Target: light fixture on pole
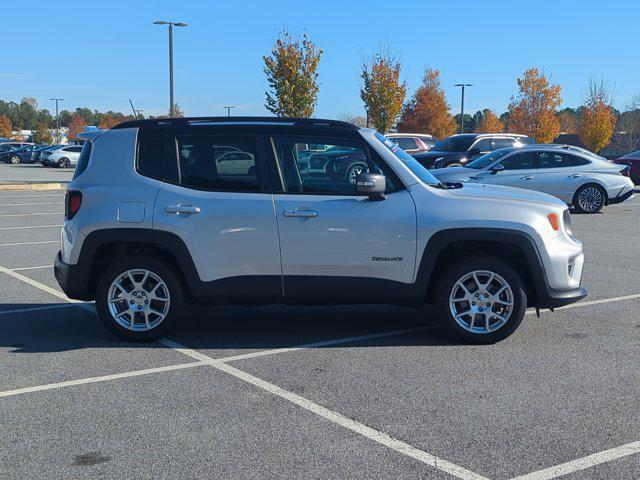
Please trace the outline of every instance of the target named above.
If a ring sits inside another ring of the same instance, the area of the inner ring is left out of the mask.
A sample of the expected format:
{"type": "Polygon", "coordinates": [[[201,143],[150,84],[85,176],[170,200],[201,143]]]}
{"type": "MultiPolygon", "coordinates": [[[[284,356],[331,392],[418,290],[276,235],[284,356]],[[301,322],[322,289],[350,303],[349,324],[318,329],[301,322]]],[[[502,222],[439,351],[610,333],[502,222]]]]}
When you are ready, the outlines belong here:
{"type": "Polygon", "coordinates": [[[169,116],[173,118],[174,108],[174,97],[173,74],[173,27],[185,27],[189,26],[185,23],[159,20],[152,23],[158,25],[168,25],[169,37],[169,62],[170,96],[170,101],[169,116]]]}
{"type": "Polygon", "coordinates": [[[224,106],[223,109],[224,107],[227,111],[227,116],[229,117],[231,116],[230,111],[231,113],[231,109],[236,108],[235,106],[224,106]]]}
{"type": "Polygon", "coordinates": [[[56,139],[57,143],[61,143],[60,129],[59,116],[59,102],[63,101],[65,99],[59,98],[53,98],[49,100],[55,101],[56,117],[56,139]]]}
{"type": "Polygon", "coordinates": [[[462,83],[460,84],[456,84],[453,86],[460,87],[461,87],[461,104],[460,129],[460,133],[464,133],[464,103],[465,87],[469,87],[474,85],[470,84],[466,84],[462,83]]]}

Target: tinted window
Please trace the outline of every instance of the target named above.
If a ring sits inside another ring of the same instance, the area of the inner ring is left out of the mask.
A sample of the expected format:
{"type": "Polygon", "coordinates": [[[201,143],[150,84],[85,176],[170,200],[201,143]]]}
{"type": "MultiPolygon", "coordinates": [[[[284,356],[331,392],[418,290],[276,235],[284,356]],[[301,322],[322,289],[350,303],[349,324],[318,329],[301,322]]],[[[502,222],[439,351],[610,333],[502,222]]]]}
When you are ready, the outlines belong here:
{"type": "Polygon", "coordinates": [[[235,191],[260,192],[258,177],[258,166],[256,161],[257,149],[254,137],[243,136],[231,137],[203,136],[178,136],[175,140],[175,147],[177,152],[180,183],[184,186],[213,191],[235,191]]]}
{"type": "Polygon", "coordinates": [[[508,149],[500,149],[493,152],[488,153],[479,157],[466,165],[466,167],[476,169],[483,169],[485,168],[500,158],[513,151],[513,148],[508,149]]]}
{"type": "Polygon", "coordinates": [[[89,163],[92,147],[92,142],[86,141],[81,148],[81,153],[78,160],[74,173],[74,179],[83,173],[86,169],[89,163]]]}
{"type": "Polygon", "coordinates": [[[539,168],[554,168],[567,167],[571,166],[571,156],[563,153],[545,152],[540,152],[539,168]]]}
{"type": "Polygon", "coordinates": [[[590,163],[587,159],[580,157],[572,155],[571,156],[571,165],[574,166],[581,166],[586,165],[590,163]]]}
{"type": "Polygon", "coordinates": [[[322,145],[318,152],[306,156],[299,153],[307,151],[308,142],[321,146],[321,141],[317,139],[309,141],[290,138],[280,138],[275,140],[278,165],[287,192],[296,193],[311,193],[345,195],[354,195],[357,174],[370,172],[384,174],[387,182],[387,191],[395,190],[395,184],[391,176],[385,173],[383,166],[375,162],[369,157],[366,147],[358,142],[332,140],[322,145]]]}
{"type": "Polygon", "coordinates": [[[501,138],[495,138],[497,139],[492,139],[492,150],[509,147],[513,146],[513,140],[509,139],[501,138]]]}
{"type": "Polygon", "coordinates": [[[524,152],[515,154],[501,161],[500,163],[504,168],[506,170],[534,169],[535,159],[537,154],[534,152],[524,152]]]}
{"type": "Polygon", "coordinates": [[[528,137],[518,137],[517,139],[519,143],[525,144],[535,144],[535,139],[528,137]]]}
{"type": "Polygon", "coordinates": [[[472,148],[477,150],[481,152],[488,152],[493,150],[491,143],[491,139],[486,138],[480,140],[475,144],[474,144],[472,148]]]}
{"type": "Polygon", "coordinates": [[[165,155],[167,142],[163,134],[152,134],[144,130],[140,130],[138,136],[137,169],[140,174],[152,178],[165,181],[177,182],[178,179],[176,162],[169,162],[165,155]]]}
{"type": "Polygon", "coordinates": [[[69,147],[68,151],[73,152],[77,152],[77,153],[81,152],[83,147],[81,146],[79,146],[69,147]]]}
{"type": "Polygon", "coordinates": [[[415,149],[417,148],[416,143],[414,139],[409,137],[397,137],[390,139],[393,141],[404,150],[410,150],[415,149]]]}
{"type": "Polygon", "coordinates": [[[434,145],[433,150],[438,151],[442,151],[463,152],[467,151],[476,138],[475,136],[464,136],[460,137],[449,137],[434,145]]]}

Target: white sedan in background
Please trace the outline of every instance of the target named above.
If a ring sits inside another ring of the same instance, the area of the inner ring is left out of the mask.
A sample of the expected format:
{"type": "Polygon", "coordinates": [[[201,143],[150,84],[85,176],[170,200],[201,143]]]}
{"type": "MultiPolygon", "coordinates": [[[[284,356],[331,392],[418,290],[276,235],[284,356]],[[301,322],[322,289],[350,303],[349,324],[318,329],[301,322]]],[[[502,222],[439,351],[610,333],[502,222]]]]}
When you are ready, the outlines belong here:
{"type": "Polygon", "coordinates": [[[40,160],[41,163],[46,166],[69,167],[76,165],[83,147],[80,145],[68,145],[46,150],[41,153],[40,160]]]}
{"type": "Polygon", "coordinates": [[[429,171],[442,182],[467,182],[516,187],[535,190],[556,196],[582,213],[598,213],[605,205],[623,202],[633,196],[634,185],[629,176],[629,167],[615,164],[592,153],[562,145],[533,145],[522,148],[502,148],[482,156],[463,167],[449,167],[429,171]]]}

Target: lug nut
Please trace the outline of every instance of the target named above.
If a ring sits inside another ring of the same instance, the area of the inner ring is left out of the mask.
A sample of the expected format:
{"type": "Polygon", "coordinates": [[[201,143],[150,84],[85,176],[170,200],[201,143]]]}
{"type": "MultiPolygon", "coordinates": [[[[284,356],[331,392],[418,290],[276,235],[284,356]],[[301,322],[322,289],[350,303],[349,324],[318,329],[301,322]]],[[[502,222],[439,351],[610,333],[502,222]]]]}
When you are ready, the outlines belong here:
{"type": "Polygon", "coordinates": [[[471,303],[473,307],[474,306],[476,305],[476,304],[475,300],[474,302],[471,303]]]}
{"type": "Polygon", "coordinates": [[[481,307],[477,309],[479,310],[477,311],[482,312],[483,310],[483,308],[481,307]]]}
{"type": "Polygon", "coordinates": [[[130,300],[130,304],[134,304],[134,300],[130,300]]]}

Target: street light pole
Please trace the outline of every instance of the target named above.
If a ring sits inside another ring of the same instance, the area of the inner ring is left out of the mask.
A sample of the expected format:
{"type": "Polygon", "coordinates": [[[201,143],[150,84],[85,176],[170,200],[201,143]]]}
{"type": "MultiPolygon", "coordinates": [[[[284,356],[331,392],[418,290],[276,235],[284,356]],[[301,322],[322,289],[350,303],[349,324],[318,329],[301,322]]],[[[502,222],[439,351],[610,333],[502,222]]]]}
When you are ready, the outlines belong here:
{"type": "Polygon", "coordinates": [[[169,116],[172,117],[174,116],[174,90],[173,57],[173,27],[187,27],[188,25],[184,23],[179,22],[163,21],[154,21],[153,24],[160,25],[168,25],[169,43],[169,73],[170,93],[170,97],[169,116]]]}
{"type": "Polygon", "coordinates": [[[61,140],[60,134],[59,113],[59,102],[65,100],[61,98],[53,98],[49,100],[55,101],[56,109],[56,139],[59,144],[61,140]]]}
{"type": "Polygon", "coordinates": [[[474,86],[471,84],[467,84],[461,83],[463,84],[459,84],[453,85],[457,87],[461,87],[461,112],[460,123],[461,127],[460,129],[460,133],[464,133],[464,103],[465,87],[470,86],[474,86]]]}
{"type": "Polygon", "coordinates": [[[224,106],[223,108],[227,109],[227,116],[229,117],[231,116],[230,111],[231,113],[231,109],[235,108],[235,106],[224,106]]]}

